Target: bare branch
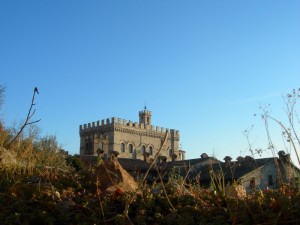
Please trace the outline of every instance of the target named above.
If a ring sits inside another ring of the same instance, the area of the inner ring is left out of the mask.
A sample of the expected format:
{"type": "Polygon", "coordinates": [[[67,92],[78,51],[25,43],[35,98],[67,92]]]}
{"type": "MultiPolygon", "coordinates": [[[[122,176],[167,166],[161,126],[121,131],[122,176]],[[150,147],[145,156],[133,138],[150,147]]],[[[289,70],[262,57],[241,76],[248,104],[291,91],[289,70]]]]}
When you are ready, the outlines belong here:
{"type": "Polygon", "coordinates": [[[29,125],[37,123],[41,121],[41,119],[31,122],[27,123],[27,125],[29,125]]]}
{"type": "Polygon", "coordinates": [[[37,110],[32,107],[35,106],[34,99],[35,101],[35,95],[36,93],[39,94],[37,87],[35,87],[34,90],[32,98],[30,107],[28,111],[26,119],[24,123],[16,135],[11,139],[10,139],[6,145],[6,147],[8,147],[18,138],[25,128],[27,126],[36,123],[38,123],[41,119],[33,121],[30,121],[30,120],[35,113],[36,111],[37,110]],[[33,109],[33,111],[31,110],[33,109]]]}

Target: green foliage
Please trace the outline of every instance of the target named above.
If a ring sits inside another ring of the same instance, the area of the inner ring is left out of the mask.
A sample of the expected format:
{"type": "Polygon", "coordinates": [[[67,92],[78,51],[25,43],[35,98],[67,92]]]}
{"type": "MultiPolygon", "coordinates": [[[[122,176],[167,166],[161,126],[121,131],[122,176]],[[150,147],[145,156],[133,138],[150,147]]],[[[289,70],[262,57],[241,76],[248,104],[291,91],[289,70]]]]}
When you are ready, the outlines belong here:
{"type": "Polygon", "coordinates": [[[66,160],[67,164],[74,168],[77,171],[79,171],[83,169],[84,165],[84,164],[80,158],[79,155],[76,155],[72,156],[68,156],[66,160]]]}

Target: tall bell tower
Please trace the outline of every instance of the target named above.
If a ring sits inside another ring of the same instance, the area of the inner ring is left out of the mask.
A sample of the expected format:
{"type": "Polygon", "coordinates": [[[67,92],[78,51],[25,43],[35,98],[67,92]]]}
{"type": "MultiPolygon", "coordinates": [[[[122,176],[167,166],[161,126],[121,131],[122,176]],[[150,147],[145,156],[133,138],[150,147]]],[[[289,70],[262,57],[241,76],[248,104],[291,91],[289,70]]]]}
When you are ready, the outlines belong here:
{"type": "Polygon", "coordinates": [[[151,111],[148,110],[146,106],[145,105],[144,110],[140,111],[139,112],[139,123],[142,124],[147,125],[151,125],[151,118],[152,114],[151,111]]]}

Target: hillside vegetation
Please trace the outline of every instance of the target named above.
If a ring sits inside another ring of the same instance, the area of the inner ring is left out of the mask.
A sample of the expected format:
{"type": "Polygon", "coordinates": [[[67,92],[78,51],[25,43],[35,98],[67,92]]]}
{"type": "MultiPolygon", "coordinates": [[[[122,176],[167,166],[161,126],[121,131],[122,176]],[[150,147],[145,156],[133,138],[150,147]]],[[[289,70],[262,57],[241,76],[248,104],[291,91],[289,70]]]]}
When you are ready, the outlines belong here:
{"type": "Polygon", "coordinates": [[[110,171],[118,167],[118,163],[110,164],[99,159],[97,165],[86,165],[81,162],[78,156],[72,156],[62,149],[54,136],[39,137],[36,126],[29,121],[20,134],[15,138],[18,133],[19,129],[9,129],[4,127],[4,122],[0,122],[0,218],[1,224],[133,224],[272,224],[300,224],[300,191],[298,187],[283,186],[276,190],[257,190],[243,197],[228,197],[216,184],[207,189],[201,188],[197,183],[191,184],[185,183],[183,178],[175,175],[171,175],[167,183],[158,183],[148,184],[137,180],[136,186],[132,184],[133,190],[117,188],[110,192],[106,191],[109,185],[118,184],[118,180],[110,177],[106,178],[110,171]],[[112,182],[107,184],[108,178],[112,182]]]}

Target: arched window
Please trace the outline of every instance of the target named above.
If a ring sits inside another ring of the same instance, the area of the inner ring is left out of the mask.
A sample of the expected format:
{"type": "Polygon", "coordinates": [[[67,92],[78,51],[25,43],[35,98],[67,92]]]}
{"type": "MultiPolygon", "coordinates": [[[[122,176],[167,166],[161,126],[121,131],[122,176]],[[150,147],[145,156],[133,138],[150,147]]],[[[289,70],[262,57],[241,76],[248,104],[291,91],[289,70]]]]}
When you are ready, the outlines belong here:
{"type": "Polygon", "coordinates": [[[143,145],[141,149],[141,154],[144,154],[146,151],[146,147],[143,145]]]}
{"type": "Polygon", "coordinates": [[[129,153],[133,153],[133,145],[131,144],[130,143],[128,147],[129,149],[129,153]]]}
{"type": "Polygon", "coordinates": [[[173,150],[171,149],[169,149],[169,155],[171,158],[173,154],[173,150]]]}
{"type": "Polygon", "coordinates": [[[151,145],[149,148],[149,154],[152,155],[153,155],[153,147],[151,145]]]}
{"type": "Polygon", "coordinates": [[[103,143],[101,141],[98,145],[98,149],[104,150],[103,149],[103,143]]]}
{"type": "Polygon", "coordinates": [[[121,143],[121,152],[125,152],[125,144],[123,143],[121,143]]]}

